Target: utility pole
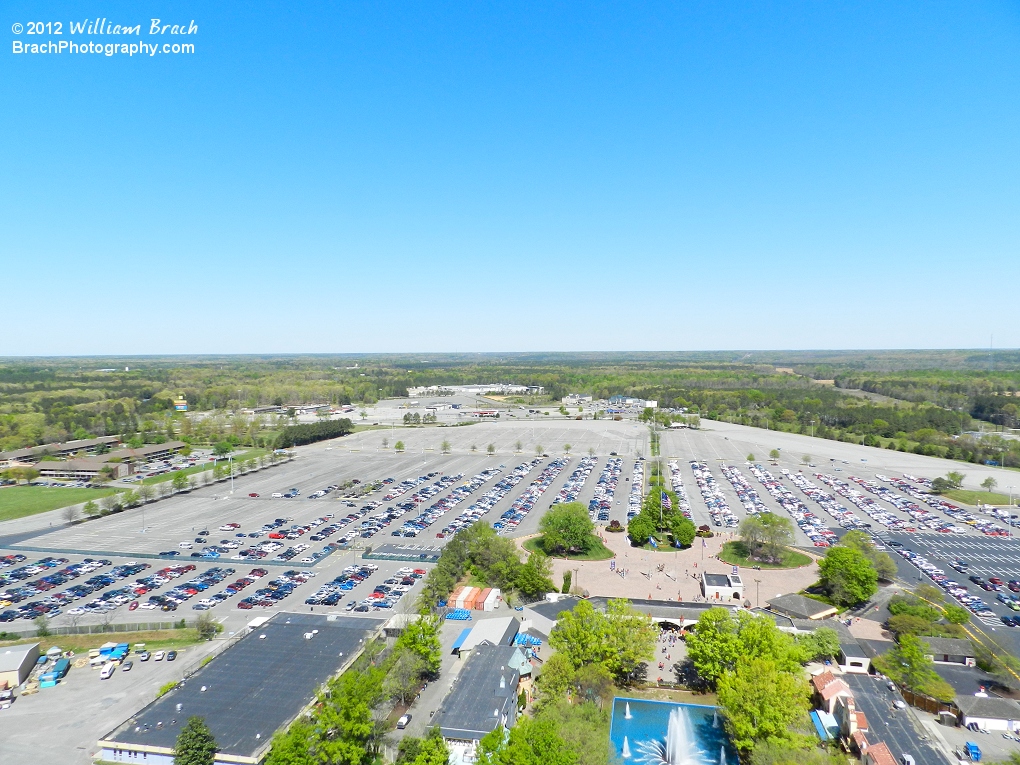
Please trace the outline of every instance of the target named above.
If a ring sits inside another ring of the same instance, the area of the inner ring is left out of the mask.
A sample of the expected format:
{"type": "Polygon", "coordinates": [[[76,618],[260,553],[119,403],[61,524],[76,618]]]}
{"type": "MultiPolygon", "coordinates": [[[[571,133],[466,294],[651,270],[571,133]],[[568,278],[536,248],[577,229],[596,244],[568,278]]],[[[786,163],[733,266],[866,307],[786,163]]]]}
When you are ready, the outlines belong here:
{"type": "Polygon", "coordinates": [[[760,587],[761,579],[754,579],[756,586],[756,608],[760,607],[760,587]]]}

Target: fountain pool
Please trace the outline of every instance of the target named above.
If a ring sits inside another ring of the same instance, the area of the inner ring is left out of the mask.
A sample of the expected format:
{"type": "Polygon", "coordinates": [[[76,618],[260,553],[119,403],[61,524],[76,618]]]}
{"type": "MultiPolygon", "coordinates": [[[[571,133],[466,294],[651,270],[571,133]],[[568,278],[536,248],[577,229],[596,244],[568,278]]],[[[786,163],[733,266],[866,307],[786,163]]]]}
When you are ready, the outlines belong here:
{"type": "Polygon", "coordinates": [[[653,701],[619,697],[614,699],[610,737],[615,754],[627,765],[736,765],[739,760],[716,716],[716,707],[653,701]]]}

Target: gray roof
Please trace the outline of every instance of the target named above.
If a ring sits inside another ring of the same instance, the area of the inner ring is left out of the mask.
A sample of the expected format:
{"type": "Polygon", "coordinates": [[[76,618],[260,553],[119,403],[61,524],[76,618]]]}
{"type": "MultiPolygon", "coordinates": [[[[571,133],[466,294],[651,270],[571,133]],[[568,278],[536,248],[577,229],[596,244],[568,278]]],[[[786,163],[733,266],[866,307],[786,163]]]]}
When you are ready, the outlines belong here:
{"type": "Polygon", "coordinates": [[[975,656],[974,648],[969,640],[960,639],[929,637],[919,638],[930,646],[932,654],[937,655],[947,655],[971,657],[975,656]]]}
{"type": "Polygon", "coordinates": [[[60,443],[54,443],[14,450],[0,453],[0,459],[14,459],[48,454],[64,454],[86,449],[94,448],[102,444],[111,444],[120,442],[119,436],[105,436],[96,438],[76,440],[60,443]]]}
{"type": "Polygon", "coordinates": [[[824,613],[836,610],[834,606],[797,594],[787,594],[770,599],[768,603],[770,608],[795,618],[811,619],[824,613]]]}
{"type": "Polygon", "coordinates": [[[191,715],[203,716],[214,734],[220,751],[234,756],[255,757],[268,746],[274,732],[294,718],[314,697],[320,685],[351,661],[371,635],[385,623],[383,619],[280,612],[237,642],[191,676],[177,689],[150,704],[105,737],[106,741],[128,745],[143,745],[172,749],[181,727],[191,715]],[[182,711],[177,713],[176,704],[182,704],[182,711]]]}
{"type": "Polygon", "coordinates": [[[0,672],[6,672],[20,669],[25,660],[26,655],[30,654],[34,650],[38,649],[39,643],[23,645],[17,645],[4,649],[0,650],[0,672]]]}
{"type": "Polygon", "coordinates": [[[730,582],[729,577],[724,574],[718,574],[704,573],[703,578],[706,585],[713,587],[730,587],[730,582]]]}
{"type": "Polygon", "coordinates": [[[151,454],[158,453],[169,450],[174,450],[183,448],[186,444],[180,441],[168,441],[160,444],[150,444],[135,448],[123,448],[107,454],[105,456],[107,460],[114,458],[134,458],[145,457],[151,454]]]}
{"type": "Polygon", "coordinates": [[[516,649],[512,647],[481,644],[474,649],[446,698],[433,724],[439,726],[444,737],[467,740],[479,740],[501,724],[502,716],[508,714],[512,717],[512,711],[515,707],[519,674],[507,664],[516,649]]]}
{"type": "Polygon", "coordinates": [[[1020,720],[1020,705],[1015,700],[990,697],[986,698],[973,696],[959,696],[956,701],[957,705],[965,716],[991,719],[1020,720]]]}
{"type": "Polygon", "coordinates": [[[848,658],[871,658],[870,654],[861,647],[857,642],[852,640],[848,641],[840,640],[840,650],[842,654],[848,658]]]}
{"type": "MultiPolygon", "coordinates": [[[[635,599],[630,601],[632,607],[637,611],[658,620],[667,620],[679,623],[682,619],[684,623],[696,622],[705,611],[712,607],[736,608],[732,604],[726,603],[715,604],[641,599],[635,599]]],[[[528,608],[556,622],[560,613],[572,610],[579,601],[576,597],[561,598],[555,602],[544,602],[532,604],[528,608]]],[[[605,611],[608,599],[604,597],[592,597],[587,599],[595,609],[605,611]]]]}

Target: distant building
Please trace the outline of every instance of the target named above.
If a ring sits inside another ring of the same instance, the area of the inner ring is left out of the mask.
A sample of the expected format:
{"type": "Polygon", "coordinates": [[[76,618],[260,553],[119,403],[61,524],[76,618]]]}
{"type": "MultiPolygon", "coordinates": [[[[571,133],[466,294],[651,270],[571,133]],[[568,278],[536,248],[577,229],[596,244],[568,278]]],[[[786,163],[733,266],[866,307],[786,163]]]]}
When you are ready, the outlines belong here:
{"type": "Polygon", "coordinates": [[[739,575],[735,573],[727,574],[714,574],[702,572],[701,585],[702,595],[708,600],[743,600],[743,584],[739,575]]]}
{"type": "Polygon", "coordinates": [[[188,412],[188,403],[186,398],[182,395],[174,399],[173,403],[175,411],[188,412]]]}
{"type": "Polygon", "coordinates": [[[119,436],[103,436],[95,438],[75,440],[59,443],[54,443],[4,452],[0,452],[0,468],[4,468],[19,465],[29,465],[35,463],[43,456],[68,457],[81,453],[88,455],[95,454],[100,447],[109,448],[120,444],[119,436]]]}
{"type": "Polygon", "coordinates": [[[46,478],[81,481],[91,481],[102,475],[107,475],[113,479],[119,478],[127,474],[128,466],[122,463],[110,462],[102,456],[61,461],[41,461],[35,466],[41,478],[46,478]]]}
{"type": "Polygon", "coordinates": [[[563,405],[568,406],[574,406],[592,402],[593,399],[592,395],[586,394],[569,394],[564,396],[562,400],[563,405]]]}
{"type": "Polygon", "coordinates": [[[27,679],[39,656],[39,643],[28,645],[19,645],[0,650],[0,688],[12,688],[19,685],[27,679]]]}

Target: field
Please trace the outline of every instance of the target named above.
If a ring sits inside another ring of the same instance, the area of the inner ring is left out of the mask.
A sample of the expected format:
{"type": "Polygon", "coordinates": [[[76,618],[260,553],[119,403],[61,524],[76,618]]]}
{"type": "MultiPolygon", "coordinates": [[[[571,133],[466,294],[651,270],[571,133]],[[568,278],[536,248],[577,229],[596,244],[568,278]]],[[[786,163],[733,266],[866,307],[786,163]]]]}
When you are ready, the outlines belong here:
{"type": "Polygon", "coordinates": [[[196,629],[188,628],[170,630],[127,632],[112,632],[92,634],[68,635],[53,635],[43,638],[30,638],[0,643],[3,647],[24,643],[32,643],[42,641],[44,648],[54,645],[66,651],[70,650],[76,653],[86,652],[93,648],[98,648],[108,642],[125,642],[130,644],[145,643],[147,651],[178,649],[203,642],[196,629]]]}
{"type": "Polygon", "coordinates": [[[0,489],[0,521],[12,520],[100,498],[115,493],[115,489],[65,488],[28,486],[14,486],[0,489]]]}
{"type": "Polygon", "coordinates": [[[796,568],[810,564],[812,560],[809,556],[786,548],[782,554],[782,563],[778,564],[764,563],[748,558],[747,551],[743,543],[738,541],[726,542],[718,558],[724,562],[741,567],[748,568],[755,566],[765,569],[775,569],[796,568]]]}
{"type": "Polygon", "coordinates": [[[952,500],[962,503],[975,506],[978,504],[1001,505],[1008,505],[1010,500],[1009,495],[981,490],[977,491],[959,489],[945,491],[943,495],[952,500]]]}

